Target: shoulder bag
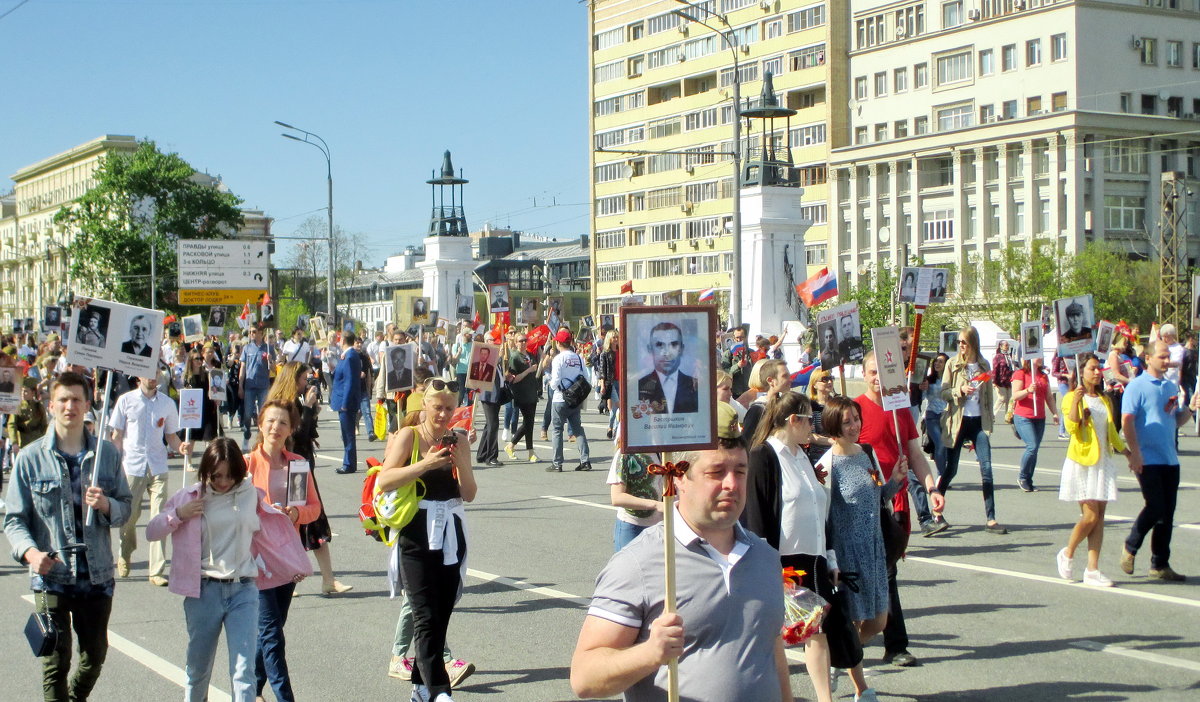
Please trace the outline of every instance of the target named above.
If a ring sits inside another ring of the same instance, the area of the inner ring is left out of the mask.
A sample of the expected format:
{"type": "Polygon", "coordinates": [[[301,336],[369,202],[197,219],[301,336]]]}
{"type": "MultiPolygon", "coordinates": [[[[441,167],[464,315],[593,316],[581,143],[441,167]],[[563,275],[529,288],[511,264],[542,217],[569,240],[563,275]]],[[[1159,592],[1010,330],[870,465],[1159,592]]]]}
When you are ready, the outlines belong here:
{"type": "Polygon", "coordinates": [[[56,648],[58,639],[58,630],[49,611],[45,592],[36,592],[35,597],[35,604],[40,598],[41,608],[30,614],[24,629],[24,633],[33,653],[37,657],[43,657],[52,654],[56,648]]]}
{"type": "MultiPolygon", "coordinates": [[[[881,492],[880,517],[880,525],[888,569],[894,568],[896,564],[903,556],[907,548],[909,539],[909,532],[898,520],[892,509],[890,502],[881,492]]],[[[859,444],[868,455],[883,479],[882,471],[872,447],[868,444],[859,444]]]]}

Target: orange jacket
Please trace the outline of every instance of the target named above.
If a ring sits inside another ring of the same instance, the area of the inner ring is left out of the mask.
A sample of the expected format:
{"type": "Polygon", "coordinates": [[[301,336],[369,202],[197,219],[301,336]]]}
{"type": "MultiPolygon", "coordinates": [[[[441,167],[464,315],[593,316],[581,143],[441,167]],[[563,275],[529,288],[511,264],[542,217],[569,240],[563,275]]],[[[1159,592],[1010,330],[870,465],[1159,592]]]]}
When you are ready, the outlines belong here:
{"type": "MultiPolygon", "coordinates": [[[[262,490],[265,494],[263,502],[270,505],[270,483],[269,479],[270,461],[263,448],[261,444],[245,457],[248,470],[254,485],[262,490]]],[[[315,521],[320,515],[322,507],[314,482],[310,477],[307,486],[307,500],[305,505],[297,507],[300,516],[294,525],[298,531],[300,524],[305,524],[315,521]]],[[[300,455],[284,450],[284,457],[289,463],[294,460],[305,460],[300,455]]]]}

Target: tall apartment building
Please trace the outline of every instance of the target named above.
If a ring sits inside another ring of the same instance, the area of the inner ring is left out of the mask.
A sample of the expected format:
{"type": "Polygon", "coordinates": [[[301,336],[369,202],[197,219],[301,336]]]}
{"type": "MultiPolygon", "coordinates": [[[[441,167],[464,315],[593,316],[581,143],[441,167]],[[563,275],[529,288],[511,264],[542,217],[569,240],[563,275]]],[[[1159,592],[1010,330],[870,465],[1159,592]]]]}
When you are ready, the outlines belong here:
{"type": "MultiPolygon", "coordinates": [[[[804,220],[811,223],[804,235],[805,251],[796,253],[796,278],[804,279],[806,266],[822,266],[831,258],[827,246],[827,165],[830,141],[844,125],[831,123],[829,105],[846,104],[843,41],[830,32],[829,3],[810,0],[706,0],[685,5],[671,0],[594,0],[590,4],[590,97],[593,293],[596,313],[614,313],[619,304],[621,286],[629,279],[650,304],[659,302],[664,291],[683,290],[691,301],[697,292],[714,286],[726,298],[733,266],[732,245],[733,175],[732,154],[734,59],[737,55],[742,98],[758,97],[764,75],[770,71],[779,103],[798,111],[787,126],[779,119],[768,136],[776,148],[788,147],[798,186],[790,191],[804,220]],[[737,45],[733,50],[715,32],[676,13],[679,9],[719,30],[728,29],[714,14],[726,18],[737,45]]],[[[743,132],[742,150],[747,154],[762,146],[760,133],[743,132]]]]}
{"type": "MultiPolygon", "coordinates": [[[[20,169],[11,177],[15,186],[12,192],[0,197],[0,318],[8,329],[11,319],[30,317],[40,319],[42,306],[55,304],[70,293],[89,293],[72,287],[66,250],[75,233],[54,225],[53,218],[63,206],[80,197],[95,185],[94,174],[102,157],[109,153],[136,151],[138,142],[133,136],[105,135],[20,169]]],[[[269,237],[270,218],[259,210],[241,210],[245,220],[239,235],[269,237]]],[[[194,178],[215,187],[223,187],[219,179],[198,172],[194,178]]]]}
{"type": "MultiPolygon", "coordinates": [[[[1108,242],[1133,255],[1156,256],[1163,178],[1189,181],[1192,194],[1200,171],[1200,0],[849,0],[850,144],[832,149],[830,186],[838,269],[853,280],[870,268],[890,267],[910,257],[954,266],[960,273],[955,291],[967,298],[985,294],[988,284],[973,263],[993,259],[1007,245],[1028,246],[1031,238],[1054,241],[1062,251],[1076,252],[1088,242],[1108,242]]],[[[1183,227],[1200,232],[1196,195],[1188,194],[1183,227]]],[[[1185,255],[1191,265],[1200,253],[1200,243],[1188,243],[1185,255]]]]}

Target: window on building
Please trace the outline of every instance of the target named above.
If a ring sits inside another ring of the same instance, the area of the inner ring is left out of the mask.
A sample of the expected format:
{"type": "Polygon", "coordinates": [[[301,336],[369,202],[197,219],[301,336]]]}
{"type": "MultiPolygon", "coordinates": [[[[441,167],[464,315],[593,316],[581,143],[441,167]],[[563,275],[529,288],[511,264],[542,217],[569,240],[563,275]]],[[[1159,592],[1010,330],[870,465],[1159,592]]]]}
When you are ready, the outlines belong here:
{"type": "Polygon", "coordinates": [[[605,249],[618,248],[625,245],[625,229],[617,229],[596,233],[596,247],[599,249],[605,249]]]}
{"type": "Polygon", "coordinates": [[[990,49],[979,50],[979,75],[982,77],[992,75],[995,71],[994,50],[990,49]]]}
{"type": "Polygon", "coordinates": [[[1105,195],[1104,199],[1105,213],[1105,229],[1141,232],[1145,227],[1145,204],[1143,198],[1139,196],[1119,195],[1105,195]]]}
{"type": "Polygon", "coordinates": [[[826,183],[827,177],[827,169],[825,165],[800,166],[797,170],[798,179],[801,186],[809,186],[818,185],[826,183]]]}
{"type": "Polygon", "coordinates": [[[1006,72],[1016,70],[1017,66],[1016,44],[1002,46],[1002,62],[1001,71],[1006,72]]]}
{"type": "Polygon", "coordinates": [[[893,74],[893,91],[896,93],[902,93],[907,91],[908,87],[908,74],[907,67],[895,68],[893,74]]]}
{"type": "Polygon", "coordinates": [[[630,212],[643,211],[646,209],[646,193],[643,191],[639,192],[633,192],[628,195],[628,209],[630,212]]]}
{"type": "Polygon", "coordinates": [[[1157,96],[1153,94],[1141,94],[1141,114],[1148,115],[1153,115],[1157,113],[1157,96]]]}
{"type": "Polygon", "coordinates": [[[690,183],[685,186],[685,200],[696,203],[714,200],[718,199],[719,189],[717,180],[701,183],[690,183]]]}
{"type": "Polygon", "coordinates": [[[994,105],[990,104],[979,106],[979,124],[986,124],[995,121],[995,116],[994,105]]]}
{"type": "Polygon", "coordinates": [[[1052,61],[1062,61],[1067,59],[1067,35],[1064,33],[1056,34],[1051,37],[1052,61]]]}
{"type": "Polygon", "coordinates": [[[646,196],[646,207],[651,210],[672,207],[676,207],[682,204],[682,189],[676,185],[671,187],[663,188],[647,191],[646,196]]]}
{"type": "Polygon", "coordinates": [[[856,145],[867,144],[868,130],[866,126],[860,126],[854,128],[854,142],[856,145]]]}
{"type": "Polygon", "coordinates": [[[1142,174],[1147,172],[1147,146],[1145,141],[1139,140],[1118,140],[1106,145],[1105,169],[1109,172],[1114,173],[1142,174]]]}
{"type": "Polygon", "coordinates": [[[801,31],[824,25],[826,20],[825,5],[821,4],[792,12],[787,15],[788,27],[788,33],[801,31]]]}
{"type": "Polygon", "coordinates": [[[680,222],[672,222],[670,223],[664,223],[656,224],[651,226],[651,241],[656,243],[661,242],[672,241],[680,239],[680,222]]]}
{"type": "Polygon", "coordinates": [[[805,205],[801,207],[801,213],[802,219],[809,220],[813,225],[827,224],[827,203],[815,203],[810,205],[805,205]]]}
{"type": "Polygon", "coordinates": [[[762,61],[762,71],[763,75],[769,72],[774,76],[778,76],[782,74],[784,70],[785,61],[783,55],[779,55],[762,61]]]}
{"type": "Polygon", "coordinates": [[[989,207],[990,212],[989,217],[989,238],[997,236],[999,234],[1001,226],[1000,217],[1000,204],[991,204],[989,207]]]}
{"type": "Polygon", "coordinates": [[[681,21],[681,17],[673,12],[669,12],[664,14],[651,17],[646,20],[646,30],[649,35],[652,35],[673,29],[677,27],[681,21]]]}
{"type": "Polygon", "coordinates": [[[1142,44],[1140,57],[1142,65],[1157,65],[1157,40],[1153,38],[1144,37],[1140,39],[1142,44]]]}
{"type": "Polygon", "coordinates": [[[823,65],[825,61],[825,45],[822,43],[797,50],[788,53],[788,70],[795,71],[811,68],[823,65]]]}
{"type": "Polygon", "coordinates": [[[765,39],[773,39],[783,35],[783,21],[782,17],[777,17],[762,21],[761,35],[765,39]]]}
{"type": "Polygon", "coordinates": [[[623,195],[617,195],[613,196],[596,198],[595,209],[597,216],[606,216],[624,213],[626,211],[625,204],[625,199],[623,195]]]}
{"type": "Polygon", "coordinates": [[[1067,110],[1067,92],[1059,92],[1057,93],[1053,93],[1051,97],[1051,108],[1053,112],[1058,112],[1067,110]]]}
{"type": "Polygon", "coordinates": [[[923,240],[927,242],[944,242],[953,240],[954,234],[954,227],[953,210],[938,210],[928,214],[926,218],[922,223],[923,231],[923,240]]]}
{"type": "Polygon", "coordinates": [[[867,90],[867,79],[865,76],[855,77],[854,86],[855,84],[855,98],[859,100],[864,100],[868,97],[867,90]]]}
{"type": "Polygon", "coordinates": [[[621,78],[625,76],[625,60],[618,60],[594,66],[594,83],[600,83],[621,78]]]}
{"type": "Polygon", "coordinates": [[[1037,215],[1036,228],[1035,233],[1044,235],[1050,232],[1050,201],[1047,199],[1041,199],[1039,202],[1039,210],[1037,215]]]}
{"type": "Polygon", "coordinates": [[[894,137],[898,139],[908,137],[908,124],[907,120],[896,120],[893,125],[893,131],[894,137]]]}
{"type": "Polygon", "coordinates": [[[1022,235],[1026,233],[1025,224],[1025,203],[1019,201],[1014,204],[1012,226],[1013,224],[1012,234],[1018,236],[1022,235]]]}
{"type": "Polygon", "coordinates": [[[971,79],[971,68],[972,58],[970,50],[946,56],[941,56],[936,59],[937,77],[937,85],[941,86],[971,79]]]}
{"type": "Polygon", "coordinates": [[[914,119],[914,135],[923,135],[928,133],[929,129],[928,120],[928,116],[919,116],[914,119]]]}
{"type": "Polygon", "coordinates": [[[1042,51],[1041,38],[1027,41],[1025,47],[1025,65],[1028,67],[1040,65],[1042,62],[1042,51]]]}
{"type": "Polygon", "coordinates": [[[1014,119],[1017,115],[1018,104],[1016,100],[1010,100],[1002,102],[1002,119],[1014,119]]]}
{"type": "Polygon", "coordinates": [[[685,114],[684,119],[684,129],[688,131],[716,126],[717,124],[717,109],[712,107],[685,114]]]}
{"type": "Polygon", "coordinates": [[[1169,67],[1176,67],[1181,68],[1183,65],[1183,42],[1170,40],[1166,42],[1166,65],[1169,67]]]}
{"type": "Polygon", "coordinates": [[[887,96],[887,72],[878,72],[874,74],[874,97],[887,96]]]}
{"type": "Polygon", "coordinates": [[[1192,69],[1200,69],[1200,43],[1192,43],[1192,69]]]}
{"type": "Polygon", "coordinates": [[[961,25],[964,21],[962,0],[950,0],[952,1],[942,3],[942,29],[955,27],[961,25]]]}
{"type": "Polygon", "coordinates": [[[627,26],[628,32],[628,41],[635,41],[641,39],[645,33],[645,27],[644,22],[638,21],[627,26]]]}
{"type": "Polygon", "coordinates": [[[794,147],[810,146],[826,142],[826,126],[824,122],[793,128],[790,133],[789,138],[789,146],[794,147]]]}
{"type": "Polygon", "coordinates": [[[879,123],[874,126],[874,141],[879,142],[886,141],[888,137],[888,125],[885,123],[879,123]]]}
{"type": "Polygon", "coordinates": [[[895,13],[895,22],[897,38],[913,37],[925,34],[924,2],[899,9],[895,13]]]}
{"type": "Polygon", "coordinates": [[[625,39],[625,27],[618,27],[613,29],[603,31],[596,34],[594,38],[594,50],[601,50],[622,44],[625,39]]]}
{"type": "Polygon", "coordinates": [[[629,169],[627,165],[624,161],[619,161],[595,166],[594,183],[604,183],[617,181],[626,177],[629,169]]]}
{"type": "Polygon", "coordinates": [[[973,126],[973,108],[969,103],[934,109],[939,132],[949,131],[973,126]]]}
{"type": "Polygon", "coordinates": [[[964,225],[965,230],[964,235],[966,239],[975,239],[977,235],[977,208],[972,206],[967,208],[967,213],[964,225]]]}
{"type": "Polygon", "coordinates": [[[823,265],[827,263],[827,245],[821,244],[819,245],[812,245],[806,246],[805,252],[806,260],[806,265],[812,266],[817,265],[823,265]]]}
{"type": "Polygon", "coordinates": [[[686,221],[686,238],[690,240],[695,239],[719,236],[722,232],[719,218],[715,217],[686,221]]]}
{"type": "Polygon", "coordinates": [[[1040,114],[1043,112],[1042,107],[1042,101],[1041,96],[1033,96],[1026,99],[1026,112],[1027,116],[1032,116],[1040,114]]]}
{"type": "Polygon", "coordinates": [[[1123,113],[1131,113],[1133,110],[1133,102],[1131,93],[1120,93],[1119,99],[1120,111],[1123,113]]]}
{"type": "Polygon", "coordinates": [[[629,244],[633,246],[644,245],[646,242],[646,231],[645,227],[637,227],[629,229],[629,244]]]}
{"type": "Polygon", "coordinates": [[[1183,102],[1183,98],[1178,96],[1169,96],[1167,102],[1167,116],[1178,118],[1182,116],[1183,102]]]}
{"type": "Polygon", "coordinates": [[[627,266],[623,261],[622,263],[606,264],[598,264],[596,267],[597,282],[602,283],[622,281],[626,280],[626,274],[627,266]]]}
{"type": "Polygon", "coordinates": [[[914,66],[914,89],[920,89],[928,86],[928,67],[926,63],[919,63],[914,66]]]}

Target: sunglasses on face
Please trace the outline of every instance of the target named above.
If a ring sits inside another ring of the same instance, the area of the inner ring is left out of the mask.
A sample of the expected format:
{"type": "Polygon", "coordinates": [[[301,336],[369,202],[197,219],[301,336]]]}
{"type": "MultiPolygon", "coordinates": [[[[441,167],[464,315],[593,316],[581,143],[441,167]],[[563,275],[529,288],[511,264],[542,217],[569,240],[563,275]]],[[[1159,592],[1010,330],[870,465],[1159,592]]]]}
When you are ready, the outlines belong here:
{"type": "Polygon", "coordinates": [[[459,388],[457,381],[446,381],[434,378],[427,381],[426,388],[438,392],[448,391],[454,393],[458,392],[459,388]]]}

